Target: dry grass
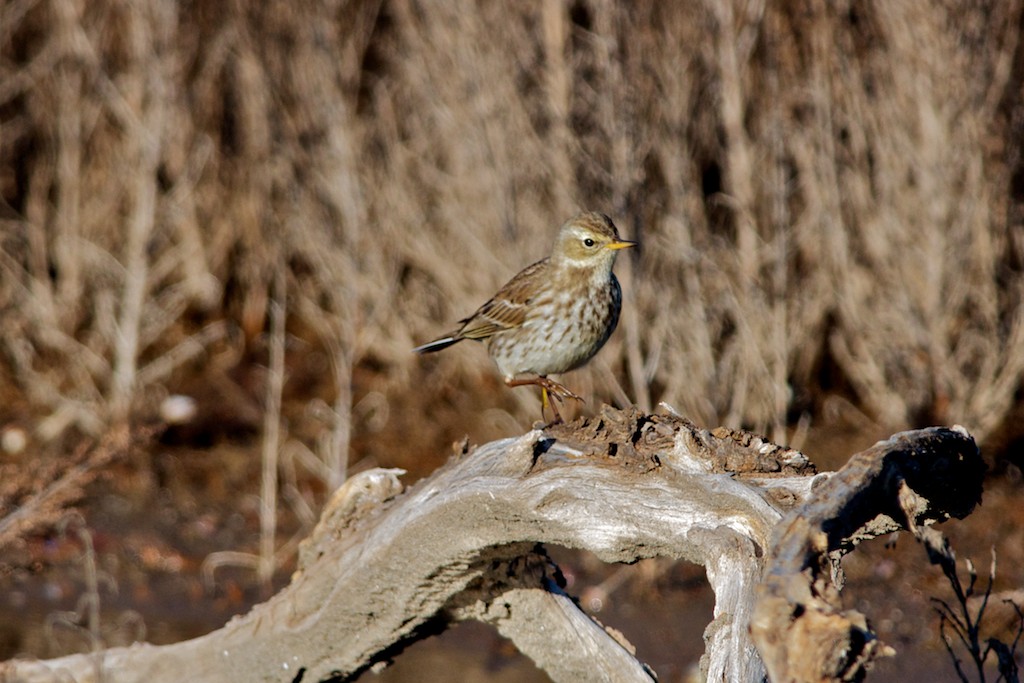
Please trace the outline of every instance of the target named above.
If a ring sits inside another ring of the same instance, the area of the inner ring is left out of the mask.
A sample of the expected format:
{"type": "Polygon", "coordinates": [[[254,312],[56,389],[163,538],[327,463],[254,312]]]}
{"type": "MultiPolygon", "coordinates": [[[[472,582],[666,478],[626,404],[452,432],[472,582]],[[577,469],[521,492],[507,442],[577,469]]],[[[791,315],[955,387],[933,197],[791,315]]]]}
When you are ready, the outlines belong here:
{"type": "Polygon", "coordinates": [[[423,361],[408,351],[467,314],[517,269],[546,253],[559,223],[581,207],[606,211],[644,248],[619,264],[627,302],[621,330],[596,361],[567,380],[593,399],[651,407],[662,400],[704,424],[746,425],[783,439],[802,413],[820,420],[832,395],[886,427],[960,421],[982,439],[1007,426],[1024,376],[1024,191],[1021,3],[684,3],[462,4],[369,1],[344,3],[15,0],[0,7],[0,185],[5,203],[0,239],[1,391],[17,409],[0,417],[28,422],[37,444],[68,434],[97,434],[134,415],[151,415],[161,397],[215,357],[266,363],[268,309],[275,272],[286,269],[288,329],[293,339],[324,350],[326,399],[316,401],[319,432],[303,440],[306,465],[333,485],[343,480],[353,441],[385,428],[434,443],[470,422],[504,434],[539,415],[535,396],[498,389],[486,354],[470,346],[423,361]]]}
{"type": "Polygon", "coordinates": [[[72,454],[58,462],[30,461],[26,465],[6,464],[0,467],[0,549],[8,549],[20,539],[35,534],[51,532],[58,527],[65,516],[65,510],[85,495],[85,488],[111,465],[125,459],[128,449],[146,441],[151,434],[131,434],[123,429],[111,430],[103,441],[97,444],[82,443],[72,454]]]}

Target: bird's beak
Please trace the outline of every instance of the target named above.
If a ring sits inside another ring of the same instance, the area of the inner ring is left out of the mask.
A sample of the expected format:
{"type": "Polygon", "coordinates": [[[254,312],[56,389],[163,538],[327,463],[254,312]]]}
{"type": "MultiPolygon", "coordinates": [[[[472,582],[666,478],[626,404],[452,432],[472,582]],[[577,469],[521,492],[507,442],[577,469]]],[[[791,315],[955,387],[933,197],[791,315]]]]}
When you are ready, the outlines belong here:
{"type": "Polygon", "coordinates": [[[607,245],[607,248],[611,250],[617,250],[629,248],[636,246],[638,243],[634,241],[621,240],[623,241],[618,241],[612,242],[607,245]]]}

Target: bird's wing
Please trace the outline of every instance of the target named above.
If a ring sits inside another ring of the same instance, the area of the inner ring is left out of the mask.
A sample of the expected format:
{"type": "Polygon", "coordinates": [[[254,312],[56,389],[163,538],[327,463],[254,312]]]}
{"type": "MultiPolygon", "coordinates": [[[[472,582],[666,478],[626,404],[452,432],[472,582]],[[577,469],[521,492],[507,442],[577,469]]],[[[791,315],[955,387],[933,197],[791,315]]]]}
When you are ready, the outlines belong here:
{"type": "Polygon", "coordinates": [[[463,325],[456,335],[460,338],[477,339],[485,339],[499,332],[519,327],[524,323],[532,296],[536,293],[538,273],[544,270],[547,263],[547,258],[524,269],[498,291],[492,299],[487,302],[471,316],[462,321],[463,325]]]}

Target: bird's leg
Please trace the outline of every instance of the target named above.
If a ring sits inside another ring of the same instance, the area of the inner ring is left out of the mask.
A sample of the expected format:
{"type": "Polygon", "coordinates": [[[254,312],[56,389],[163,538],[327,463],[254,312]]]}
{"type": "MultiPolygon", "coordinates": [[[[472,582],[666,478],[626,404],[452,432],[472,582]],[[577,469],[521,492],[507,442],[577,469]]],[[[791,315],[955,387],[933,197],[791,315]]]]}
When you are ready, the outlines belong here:
{"type": "Polygon", "coordinates": [[[542,419],[549,404],[554,418],[551,424],[559,424],[563,422],[562,418],[557,408],[555,400],[562,400],[553,394],[551,396],[551,400],[549,400],[549,393],[548,389],[542,386],[542,419]]]}

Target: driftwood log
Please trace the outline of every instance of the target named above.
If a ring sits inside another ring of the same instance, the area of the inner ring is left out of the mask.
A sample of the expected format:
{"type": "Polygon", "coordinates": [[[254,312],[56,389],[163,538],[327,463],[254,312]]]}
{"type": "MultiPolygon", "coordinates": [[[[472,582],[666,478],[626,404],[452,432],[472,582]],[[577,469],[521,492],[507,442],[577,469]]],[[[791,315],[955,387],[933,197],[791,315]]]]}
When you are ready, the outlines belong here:
{"type": "Polygon", "coordinates": [[[207,636],[165,647],[143,644],[45,661],[13,660],[0,665],[1,681],[295,681],[350,680],[370,668],[385,665],[409,644],[468,618],[490,623],[557,681],[649,681],[656,678],[621,635],[589,618],[563,589],[561,575],[542,549],[544,542],[588,550],[607,562],[629,562],[660,555],[703,564],[716,597],[714,619],[706,630],[701,672],[713,681],[792,680],[851,680],[883,649],[860,614],[840,609],[838,558],[862,540],[899,529],[917,530],[933,521],[967,514],[980,499],[983,466],[972,438],[962,429],[935,428],[901,434],[860,454],[836,474],[817,474],[805,456],[746,433],[703,430],[679,417],[606,409],[603,415],[459,451],[444,467],[404,492],[396,470],[372,470],[352,477],[334,496],[300,553],[299,567],[288,588],[207,636]]]}

